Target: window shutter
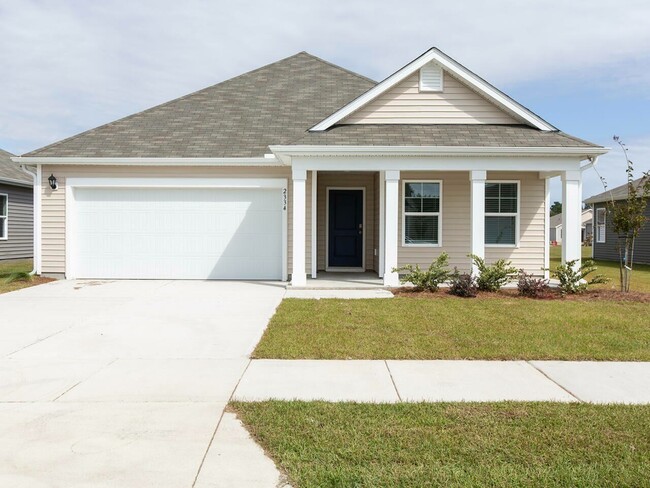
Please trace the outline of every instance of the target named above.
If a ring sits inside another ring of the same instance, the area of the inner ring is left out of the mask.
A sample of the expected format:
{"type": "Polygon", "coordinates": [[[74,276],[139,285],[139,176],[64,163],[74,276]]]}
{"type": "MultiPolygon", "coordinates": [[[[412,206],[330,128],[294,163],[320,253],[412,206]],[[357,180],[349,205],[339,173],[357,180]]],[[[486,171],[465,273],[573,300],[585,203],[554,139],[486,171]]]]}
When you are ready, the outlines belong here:
{"type": "Polygon", "coordinates": [[[429,63],[420,69],[420,91],[437,91],[439,92],[443,91],[443,71],[441,67],[434,63],[429,63]]]}

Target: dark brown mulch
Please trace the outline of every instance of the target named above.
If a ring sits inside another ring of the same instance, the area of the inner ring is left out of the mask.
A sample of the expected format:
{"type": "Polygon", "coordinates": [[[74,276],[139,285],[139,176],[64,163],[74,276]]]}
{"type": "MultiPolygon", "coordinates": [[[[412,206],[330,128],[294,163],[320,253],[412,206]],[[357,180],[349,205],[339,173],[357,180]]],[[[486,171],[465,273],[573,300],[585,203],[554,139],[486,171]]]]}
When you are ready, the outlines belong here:
{"type": "MultiPolygon", "coordinates": [[[[534,298],[523,297],[519,295],[516,289],[503,289],[497,292],[478,292],[476,299],[494,299],[511,298],[542,300],[556,300],[560,299],[578,301],[600,300],[650,303],[650,293],[634,292],[623,293],[615,290],[610,290],[592,289],[580,294],[567,295],[563,295],[556,289],[550,289],[539,296],[534,298]]],[[[462,299],[448,293],[447,288],[441,288],[435,292],[420,290],[413,288],[393,288],[390,290],[395,296],[402,297],[425,298],[434,299],[451,298],[462,299]]]]}

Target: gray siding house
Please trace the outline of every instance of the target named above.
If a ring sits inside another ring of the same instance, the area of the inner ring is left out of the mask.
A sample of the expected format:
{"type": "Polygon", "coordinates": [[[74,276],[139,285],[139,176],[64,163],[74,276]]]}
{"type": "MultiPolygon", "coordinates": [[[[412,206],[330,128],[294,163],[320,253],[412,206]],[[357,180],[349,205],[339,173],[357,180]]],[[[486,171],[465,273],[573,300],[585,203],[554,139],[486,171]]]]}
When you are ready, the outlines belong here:
{"type": "Polygon", "coordinates": [[[11,161],[12,154],[0,149],[0,260],[31,258],[33,254],[33,182],[31,178],[21,170],[17,164],[11,161]]]}
{"type": "MultiPolygon", "coordinates": [[[[585,202],[593,208],[593,240],[592,255],[594,259],[603,260],[618,261],[619,257],[618,250],[618,237],[613,228],[606,203],[612,199],[618,204],[627,198],[627,184],[588,198],[585,202]]],[[[645,264],[650,264],[650,204],[645,208],[645,215],[648,222],[642,230],[635,242],[634,253],[634,263],[645,264]]],[[[635,186],[641,184],[642,178],[634,181],[635,186]]]]}

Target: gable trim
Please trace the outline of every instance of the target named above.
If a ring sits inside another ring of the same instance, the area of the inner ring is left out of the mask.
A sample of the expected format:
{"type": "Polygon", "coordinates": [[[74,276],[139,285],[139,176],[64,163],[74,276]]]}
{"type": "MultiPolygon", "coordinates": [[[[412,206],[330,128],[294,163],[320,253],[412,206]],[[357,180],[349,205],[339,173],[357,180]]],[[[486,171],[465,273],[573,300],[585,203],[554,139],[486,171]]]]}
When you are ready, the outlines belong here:
{"type": "Polygon", "coordinates": [[[311,128],[310,131],[324,131],[344,119],[423,67],[430,62],[435,62],[468,85],[480,94],[510,114],[532,126],[544,131],[556,131],[556,128],[531,111],[512,99],[492,85],[436,48],[432,48],[354,100],[311,128]]]}

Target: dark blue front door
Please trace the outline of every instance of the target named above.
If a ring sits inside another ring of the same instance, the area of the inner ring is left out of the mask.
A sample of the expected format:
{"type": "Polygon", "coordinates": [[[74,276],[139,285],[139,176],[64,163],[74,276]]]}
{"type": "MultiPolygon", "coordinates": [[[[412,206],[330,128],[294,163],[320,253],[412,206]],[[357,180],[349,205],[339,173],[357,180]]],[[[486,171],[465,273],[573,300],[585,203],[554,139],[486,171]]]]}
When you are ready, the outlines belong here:
{"type": "Polygon", "coordinates": [[[328,244],[329,260],[329,267],[346,267],[361,268],[363,252],[363,190],[329,190],[329,240],[328,244]]]}

